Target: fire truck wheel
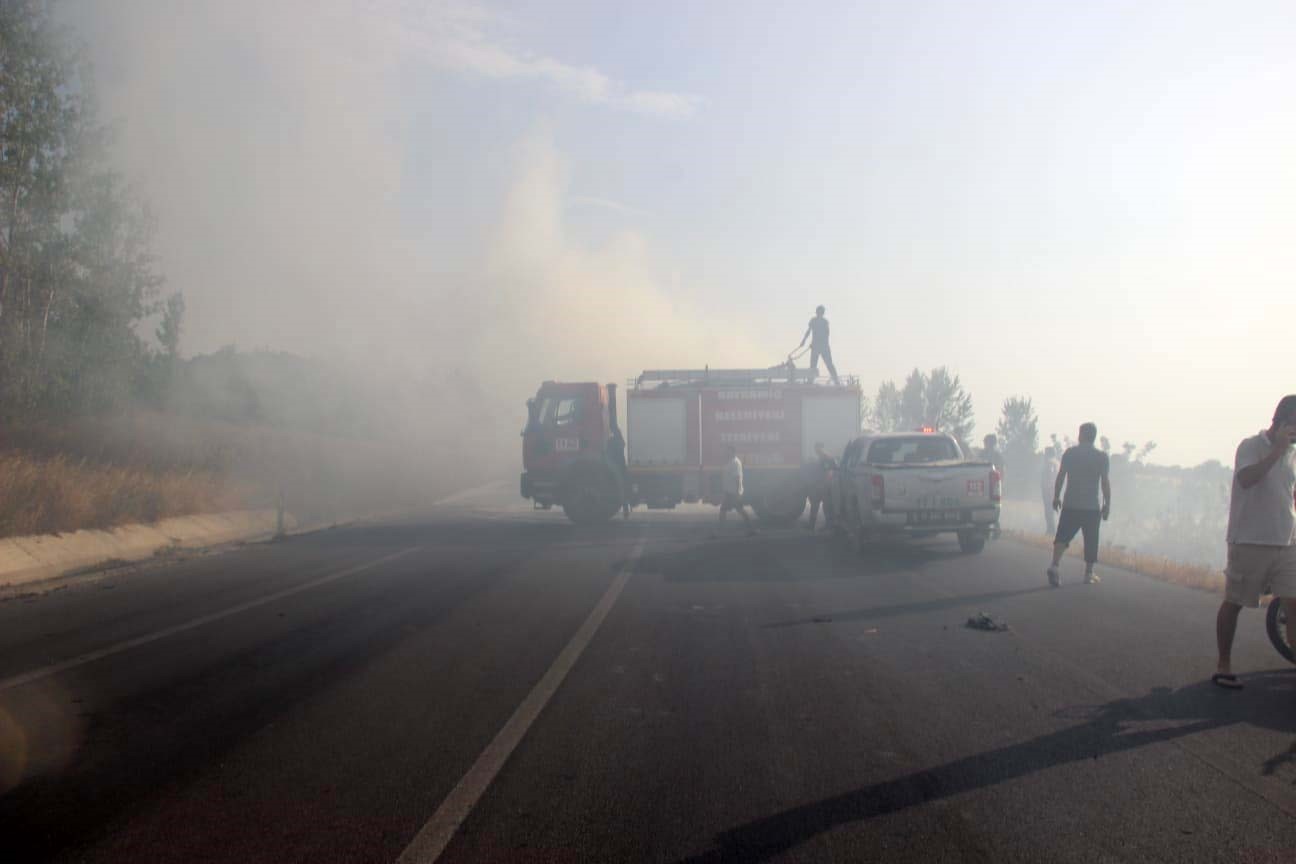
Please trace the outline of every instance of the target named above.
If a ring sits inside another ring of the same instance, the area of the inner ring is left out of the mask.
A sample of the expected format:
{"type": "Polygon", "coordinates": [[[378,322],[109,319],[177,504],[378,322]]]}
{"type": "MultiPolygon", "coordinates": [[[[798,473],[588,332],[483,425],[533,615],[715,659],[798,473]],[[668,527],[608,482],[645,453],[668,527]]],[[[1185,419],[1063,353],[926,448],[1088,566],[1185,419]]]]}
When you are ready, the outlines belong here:
{"type": "Polygon", "coordinates": [[[562,507],[569,520],[578,525],[598,524],[607,522],[619,509],[616,479],[605,466],[594,464],[583,464],[575,467],[564,485],[562,507]]]}
{"type": "Polygon", "coordinates": [[[981,552],[985,548],[987,536],[984,532],[976,531],[960,531],[957,536],[961,551],[968,554],[976,554],[981,552]]]}

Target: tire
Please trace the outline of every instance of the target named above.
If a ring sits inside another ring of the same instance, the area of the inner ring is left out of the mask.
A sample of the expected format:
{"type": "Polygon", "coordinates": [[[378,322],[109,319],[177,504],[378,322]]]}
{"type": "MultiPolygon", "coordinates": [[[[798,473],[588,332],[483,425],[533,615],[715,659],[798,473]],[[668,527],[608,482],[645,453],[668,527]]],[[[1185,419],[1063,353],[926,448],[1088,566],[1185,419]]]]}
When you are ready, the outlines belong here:
{"type": "Polygon", "coordinates": [[[1282,607],[1281,597],[1275,597],[1268,606],[1266,617],[1266,632],[1275,650],[1289,662],[1296,662],[1296,658],[1291,647],[1287,642],[1285,629],[1286,623],[1286,614],[1282,607]]]}
{"type": "Polygon", "coordinates": [[[576,465],[564,485],[562,499],[562,507],[569,520],[577,525],[590,525],[606,523],[620,508],[618,485],[610,470],[604,466],[592,463],[576,465]]]}
{"type": "Polygon", "coordinates": [[[987,535],[982,531],[958,531],[958,541],[961,551],[967,554],[977,554],[983,551],[987,541],[987,535]]]}

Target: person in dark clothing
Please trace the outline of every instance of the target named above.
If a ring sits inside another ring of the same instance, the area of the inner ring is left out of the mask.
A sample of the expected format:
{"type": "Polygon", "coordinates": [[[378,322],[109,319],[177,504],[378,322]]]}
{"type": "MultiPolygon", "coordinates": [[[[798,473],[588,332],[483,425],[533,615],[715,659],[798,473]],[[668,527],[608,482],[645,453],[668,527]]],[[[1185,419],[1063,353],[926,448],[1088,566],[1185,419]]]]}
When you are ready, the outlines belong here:
{"type": "Polygon", "coordinates": [[[837,467],[836,461],[827,454],[823,443],[815,443],[815,458],[804,466],[803,479],[806,485],[808,498],[810,503],[809,532],[814,534],[821,504],[823,508],[825,527],[831,529],[833,525],[833,515],[831,499],[831,486],[833,474],[837,467]]]}
{"type": "Polygon", "coordinates": [[[821,305],[816,308],[816,316],[809,321],[808,328],[798,347],[804,346],[808,338],[810,340],[811,354],[810,367],[813,373],[817,378],[819,357],[823,358],[831,379],[835,385],[840,383],[832,358],[831,350],[829,344],[829,323],[824,316],[825,307],[821,305]]]}
{"type": "Polygon", "coordinates": [[[983,437],[983,445],[982,456],[984,460],[989,462],[1002,474],[1004,466],[1003,454],[999,451],[997,436],[993,434],[989,434],[983,437]]]}
{"type": "Polygon", "coordinates": [[[607,445],[607,457],[616,479],[621,502],[623,518],[628,520],[630,512],[626,456],[626,442],[619,428],[613,429],[607,445]]]}
{"type": "Polygon", "coordinates": [[[1111,495],[1108,454],[1094,446],[1097,435],[1096,425],[1086,422],[1079,428],[1079,444],[1068,449],[1063,454],[1054,487],[1053,508],[1060,511],[1052,561],[1047,571],[1049,584],[1056,588],[1060,583],[1059,566],[1064,552],[1077,533],[1084,532],[1085,584],[1093,584],[1101,581],[1093,569],[1098,555],[1100,521],[1109,518],[1111,495]]]}

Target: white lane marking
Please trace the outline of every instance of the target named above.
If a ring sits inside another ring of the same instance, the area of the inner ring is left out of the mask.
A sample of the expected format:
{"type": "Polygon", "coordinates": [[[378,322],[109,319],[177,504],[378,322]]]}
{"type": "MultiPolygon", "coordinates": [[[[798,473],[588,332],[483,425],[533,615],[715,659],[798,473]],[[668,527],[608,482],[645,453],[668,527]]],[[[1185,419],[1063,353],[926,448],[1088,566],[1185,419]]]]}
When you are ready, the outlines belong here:
{"type": "Polygon", "coordinates": [[[627,583],[631,572],[643,552],[644,540],[640,539],[631,553],[629,559],[586,619],[546,672],[397,860],[397,864],[433,864],[440,856],[575,664],[596,633],[627,583]]]}
{"type": "Polygon", "coordinates": [[[422,547],[411,547],[384,556],[372,561],[354,566],[293,587],[281,590],[232,607],[147,634],[136,637],[50,665],[0,680],[0,693],[119,653],[163,639],[320,586],[377,567],[413,553],[422,547]]]}
{"type": "Polygon", "coordinates": [[[506,481],[500,480],[490,482],[461,491],[433,502],[431,506],[438,506],[457,503],[477,497],[485,493],[504,489],[507,485],[506,481]]]}

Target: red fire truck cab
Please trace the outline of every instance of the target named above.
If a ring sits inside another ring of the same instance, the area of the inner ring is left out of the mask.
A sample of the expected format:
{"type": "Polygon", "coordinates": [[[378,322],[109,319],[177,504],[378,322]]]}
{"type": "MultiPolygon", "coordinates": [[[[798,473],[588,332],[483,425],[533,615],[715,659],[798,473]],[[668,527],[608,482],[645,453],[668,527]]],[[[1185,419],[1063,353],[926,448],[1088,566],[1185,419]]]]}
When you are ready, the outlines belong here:
{"type": "Polygon", "coordinates": [[[546,510],[558,503],[575,523],[605,521],[617,512],[623,499],[633,506],[666,509],[683,502],[719,503],[726,446],[733,445],[744,465],[745,499],[763,520],[790,523],[804,511],[807,489],[802,466],[813,459],[816,443],[835,456],[860,433],[861,392],[855,379],[844,379],[843,387],[815,384],[808,371],[778,367],[758,370],[651,370],[630,382],[626,394],[626,467],[623,473],[608,446],[619,426],[616,384],[545,382],[528,405],[528,421],[524,434],[521,494],[546,510]]]}

